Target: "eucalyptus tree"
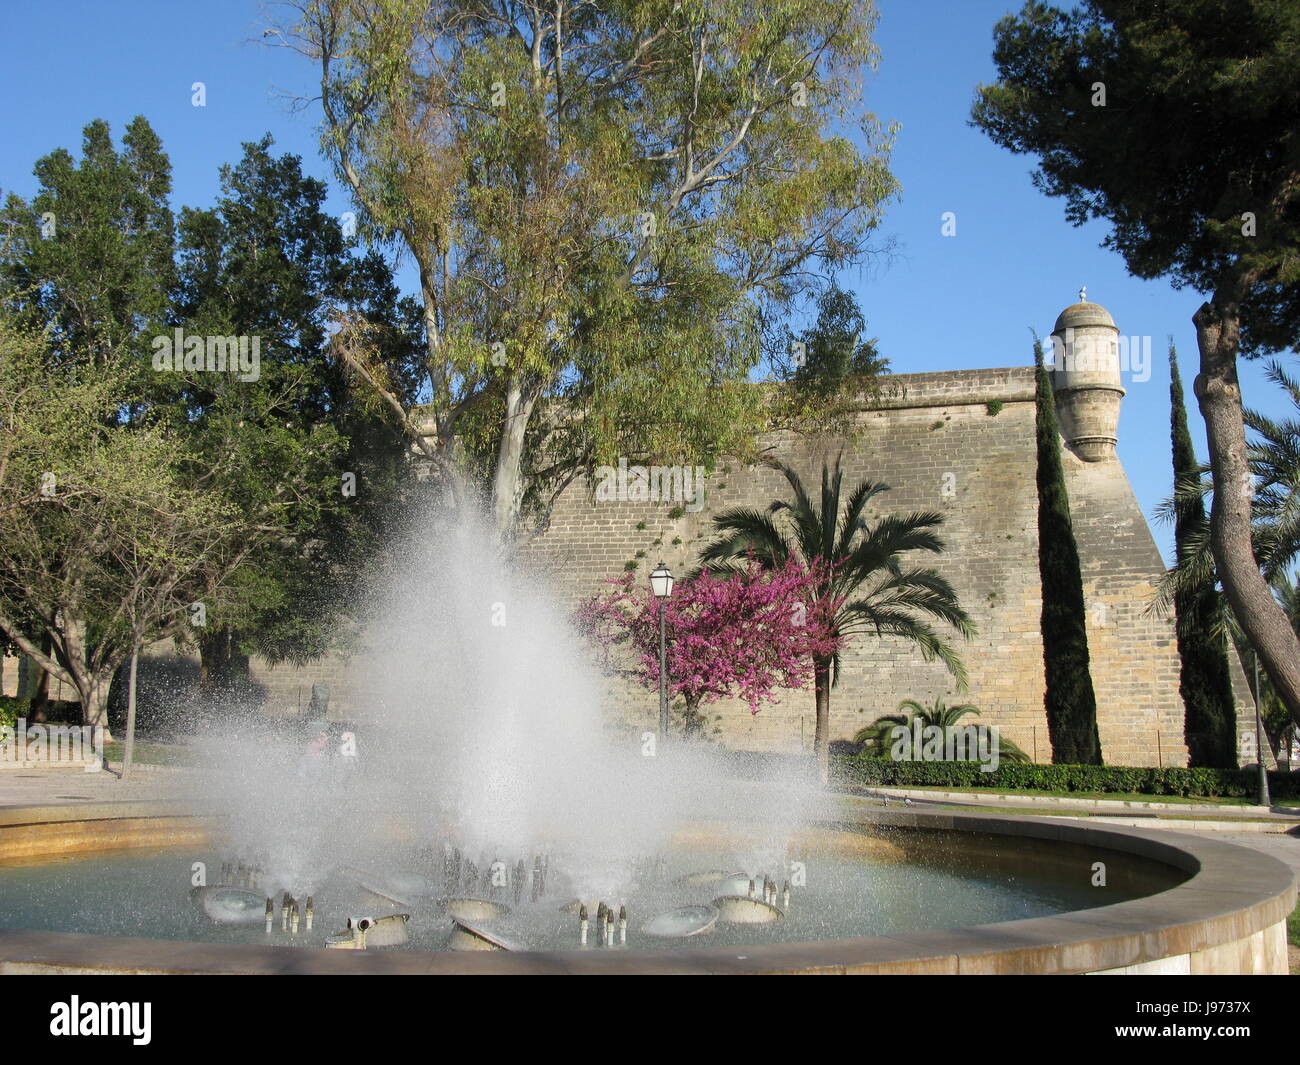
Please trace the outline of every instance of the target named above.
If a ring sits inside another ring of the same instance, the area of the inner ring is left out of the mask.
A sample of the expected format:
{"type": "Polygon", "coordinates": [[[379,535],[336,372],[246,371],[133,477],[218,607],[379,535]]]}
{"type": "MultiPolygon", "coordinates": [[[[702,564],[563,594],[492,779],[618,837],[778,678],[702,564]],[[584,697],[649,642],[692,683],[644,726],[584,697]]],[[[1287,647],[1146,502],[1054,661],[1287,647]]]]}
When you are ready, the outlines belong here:
{"type": "Polygon", "coordinates": [[[343,320],[336,345],[342,358],[400,416],[413,445],[453,481],[456,467],[471,469],[489,500],[499,534],[509,541],[574,478],[623,454],[711,464],[718,453],[745,453],[761,417],[762,393],[744,386],[775,320],[817,281],[817,271],[857,260],[896,186],[887,166],[890,134],[862,107],[861,72],[876,61],[873,6],[858,0],[697,0],[565,0],[546,4],[504,0],[311,0],[273,33],[318,65],[324,148],[352,193],[368,235],[400,246],[419,270],[428,401],[415,410],[375,366],[365,337],[343,320]]]}
{"type": "MultiPolygon", "coordinates": [[[[968,678],[965,667],[952,645],[937,631],[932,621],[948,626],[967,639],[976,629],[947,580],[936,569],[905,564],[904,555],[909,552],[943,553],[944,543],[935,531],[944,520],[936,511],[886,515],[872,524],[863,516],[869,504],[890,487],[879,482],[861,481],[844,500],[842,495],[843,473],[838,459],[833,470],[823,463],[820,497],[814,502],[794,469],[778,460],[768,460],[788,481],[794,500],[776,500],[764,511],[742,507],[729,509],[713,518],[717,538],[700,551],[701,568],[721,572],[732,571],[752,558],[772,570],[782,570],[794,558],[821,576],[809,596],[809,616],[824,626],[839,645],[859,635],[896,637],[914,644],[925,661],[940,660],[963,689],[968,678]]],[[[838,679],[841,655],[838,649],[831,654],[816,654],[813,659],[816,707],[815,748],[821,782],[829,781],[830,688],[838,679]]]]}

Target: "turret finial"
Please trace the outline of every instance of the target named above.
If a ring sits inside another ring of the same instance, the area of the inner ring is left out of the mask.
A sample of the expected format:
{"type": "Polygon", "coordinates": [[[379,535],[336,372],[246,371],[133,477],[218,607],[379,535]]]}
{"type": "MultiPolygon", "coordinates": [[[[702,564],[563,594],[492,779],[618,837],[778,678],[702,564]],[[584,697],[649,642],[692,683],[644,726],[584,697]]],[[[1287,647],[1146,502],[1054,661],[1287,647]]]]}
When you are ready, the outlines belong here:
{"type": "Polygon", "coordinates": [[[1086,289],[1086,284],[1080,288],[1079,295],[1079,302],[1087,302],[1086,289]]]}

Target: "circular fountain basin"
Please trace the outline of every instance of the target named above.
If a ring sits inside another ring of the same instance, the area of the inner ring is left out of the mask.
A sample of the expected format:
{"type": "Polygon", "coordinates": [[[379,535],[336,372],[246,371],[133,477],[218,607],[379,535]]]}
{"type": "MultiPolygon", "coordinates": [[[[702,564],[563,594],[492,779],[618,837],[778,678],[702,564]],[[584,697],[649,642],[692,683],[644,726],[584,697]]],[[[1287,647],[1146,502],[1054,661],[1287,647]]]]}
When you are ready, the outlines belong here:
{"type": "MultiPolygon", "coordinates": [[[[6,882],[57,863],[68,869],[82,864],[68,856],[102,854],[90,862],[106,862],[114,848],[209,847],[220,832],[220,820],[153,802],[0,809],[0,973],[99,972],[503,973],[772,972],[861,973],[1286,973],[1285,919],[1295,906],[1296,880],[1286,865],[1260,852],[1185,834],[1039,818],[1018,818],[978,813],[882,809],[846,800],[841,818],[813,830],[838,861],[896,862],[905,874],[916,848],[938,842],[957,855],[977,854],[997,875],[1015,878],[1020,870],[1056,867],[1075,879],[1100,861],[1114,880],[1130,877],[1149,888],[1111,904],[963,927],[925,928],[876,936],[841,935],[783,942],[722,943],[715,932],[708,946],[668,939],[662,951],[632,944],[627,948],[518,950],[522,944],[472,921],[458,925],[463,935],[486,944],[466,953],[412,949],[352,952],[257,942],[196,942],[15,927],[15,914],[35,912],[36,899],[20,907],[6,882]]],[[[762,927],[787,936],[809,917],[796,886],[787,918],[762,927]]],[[[700,839],[718,835],[715,826],[699,830],[700,839]]],[[[544,900],[557,921],[569,921],[544,900]]]]}

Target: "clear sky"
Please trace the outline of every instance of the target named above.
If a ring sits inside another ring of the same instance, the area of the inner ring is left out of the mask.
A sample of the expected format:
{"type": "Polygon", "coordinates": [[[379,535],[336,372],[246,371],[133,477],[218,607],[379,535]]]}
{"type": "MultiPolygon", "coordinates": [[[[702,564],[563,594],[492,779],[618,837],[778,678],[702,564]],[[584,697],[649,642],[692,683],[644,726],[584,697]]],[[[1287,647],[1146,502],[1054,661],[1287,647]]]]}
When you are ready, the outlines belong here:
{"type": "MultiPolygon", "coordinates": [[[[1188,395],[1198,362],[1191,318],[1203,297],[1128,276],[1121,257],[1098,247],[1107,230],[1099,223],[1075,229],[1064,221],[1062,202],[1041,196],[1031,185],[1032,158],[1010,155],[967,124],[975,85],[992,79],[992,28],[1000,16],[1020,6],[1007,0],[881,0],[881,70],[867,82],[867,105],[883,120],[901,122],[892,167],[902,186],[902,198],[887,211],[881,235],[895,241],[897,254],[845,275],[840,283],[855,290],[883,353],[898,373],[1026,364],[1031,358],[1030,327],[1047,336],[1057,315],[1086,283],[1089,298],[1107,306],[1124,335],[1152,337],[1151,377],[1143,383],[1127,379],[1118,450],[1148,518],[1170,487],[1167,337],[1173,335],[1188,395]],[[940,235],[944,212],[956,214],[956,236],[940,235]]],[[[267,14],[256,0],[66,0],[32,4],[6,0],[0,7],[0,93],[10,104],[0,159],[0,191],[30,195],[36,186],[30,169],[37,158],[60,146],[79,154],[82,127],[96,117],[109,121],[116,140],[131,117],[144,113],[159,134],[173,164],[174,205],[207,206],[216,194],[218,166],[239,159],[242,144],[270,131],[279,150],[301,154],[307,173],[332,178],[318,151],[317,107],[294,108],[292,98],[312,96],[314,67],[294,52],[262,43],[267,14]],[[201,81],[206,87],[206,107],[191,105],[192,84],[201,81]]],[[[1242,364],[1245,403],[1279,415],[1288,409],[1278,389],[1263,380],[1259,364],[1242,364]]],[[[1171,531],[1153,520],[1152,529],[1167,558],[1171,552],[1171,531]]],[[[1193,404],[1190,419],[1199,454],[1205,458],[1204,432],[1193,404]]],[[[331,208],[341,213],[350,205],[333,182],[331,208]]]]}

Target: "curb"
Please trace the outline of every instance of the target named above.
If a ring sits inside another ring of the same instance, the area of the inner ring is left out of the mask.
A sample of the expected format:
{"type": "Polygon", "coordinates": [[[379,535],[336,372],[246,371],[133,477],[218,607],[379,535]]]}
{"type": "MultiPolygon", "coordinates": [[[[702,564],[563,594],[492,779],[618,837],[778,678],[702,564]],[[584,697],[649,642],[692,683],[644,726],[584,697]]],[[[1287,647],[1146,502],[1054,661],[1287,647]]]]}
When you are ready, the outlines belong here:
{"type": "Polygon", "coordinates": [[[1206,812],[1207,808],[1231,810],[1233,814],[1254,815],[1280,815],[1289,819],[1280,823],[1300,825],[1300,808],[1257,806],[1209,807],[1205,804],[1191,804],[1118,800],[1095,800],[1076,798],[998,793],[965,792],[898,788],[884,786],[858,785],[870,793],[890,797],[921,799],[947,799],[978,803],[987,806],[1003,804],[1019,807],[1040,805],[1054,807],[1062,805],[1093,809],[1110,809],[1117,810],[1138,809],[1175,812],[1206,812]]]}

